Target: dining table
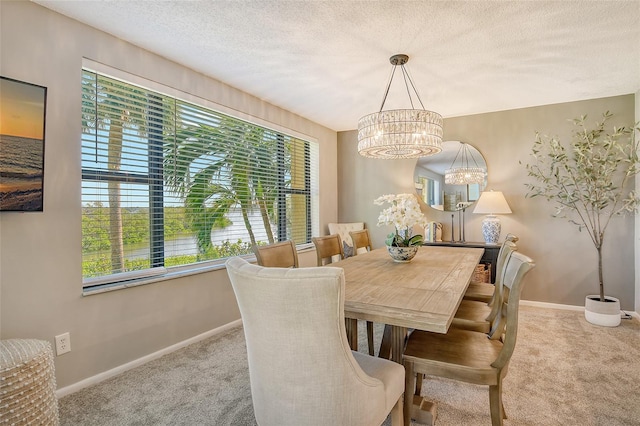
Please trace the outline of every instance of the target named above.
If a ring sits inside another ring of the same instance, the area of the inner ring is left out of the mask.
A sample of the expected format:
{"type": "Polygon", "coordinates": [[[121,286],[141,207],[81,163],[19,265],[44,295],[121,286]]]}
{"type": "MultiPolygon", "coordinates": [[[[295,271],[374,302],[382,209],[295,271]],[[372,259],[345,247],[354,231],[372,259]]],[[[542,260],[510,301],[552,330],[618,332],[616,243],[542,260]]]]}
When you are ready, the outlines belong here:
{"type": "Polygon", "coordinates": [[[416,329],[439,333],[446,333],[453,319],[465,292],[484,251],[482,248],[447,247],[439,246],[420,246],[415,257],[408,262],[395,262],[388,253],[386,247],[380,248],[335,262],[331,266],[343,268],[345,277],[345,294],[344,311],[346,322],[347,338],[352,349],[357,351],[357,320],[363,320],[386,324],[380,355],[401,363],[406,336],[409,329],[416,329]],[[390,347],[390,351],[383,350],[386,345],[390,347]]]}

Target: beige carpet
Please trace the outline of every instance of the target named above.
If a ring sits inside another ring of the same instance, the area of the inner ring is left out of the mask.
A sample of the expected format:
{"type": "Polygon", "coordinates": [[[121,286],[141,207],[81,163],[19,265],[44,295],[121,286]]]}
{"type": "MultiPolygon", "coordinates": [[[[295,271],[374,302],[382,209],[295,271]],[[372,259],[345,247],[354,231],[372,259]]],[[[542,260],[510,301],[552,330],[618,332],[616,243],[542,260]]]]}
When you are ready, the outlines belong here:
{"type": "MultiPolygon", "coordinates": [[[[602,328],[587,324],[581,312],[527,307],[522,307],[518,341],[508,374],[504,382],[504,403],[508,418],[505,425],[600,425],[605,426],[640,425],[640,321],[624,319],[618,328],[602,328]]],[[[256,425],[252,409],[244,339],[241,327],[197,343],[94,386],[60,399],[61,425],[256,425]]],[[[487,388],[427,377],[423,386],[423,394],[438,403],[437,426],[490,425],[487,388]]],[[[361,332],[360,339],[361,350],[366,351],[366,339],[361,332]]],[[[379,343],[382,327],[376,323],[376,338],[379,343]]]]}

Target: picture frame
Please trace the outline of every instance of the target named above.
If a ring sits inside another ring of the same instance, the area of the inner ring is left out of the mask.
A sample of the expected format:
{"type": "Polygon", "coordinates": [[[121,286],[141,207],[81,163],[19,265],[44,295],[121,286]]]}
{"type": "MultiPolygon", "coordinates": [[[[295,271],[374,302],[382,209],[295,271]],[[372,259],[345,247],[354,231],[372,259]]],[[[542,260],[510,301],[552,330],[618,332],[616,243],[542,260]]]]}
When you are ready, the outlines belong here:
{"type": "Polygon", "coordinates": [[[47,88],[42,86],[0,76],[0,211],[43,212],[44,178],[44,158],[47,88]]]}

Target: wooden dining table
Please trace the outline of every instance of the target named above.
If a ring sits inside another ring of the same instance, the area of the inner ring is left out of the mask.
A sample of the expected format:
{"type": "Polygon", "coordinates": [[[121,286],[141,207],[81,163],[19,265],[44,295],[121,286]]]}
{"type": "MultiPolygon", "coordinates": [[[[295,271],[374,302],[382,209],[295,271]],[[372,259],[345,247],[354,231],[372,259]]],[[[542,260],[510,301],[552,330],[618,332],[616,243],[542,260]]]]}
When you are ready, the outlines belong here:
{"type": "Polygon", "coordinates": [[[402,354],[408,329],[417,329],[446,334],[484,250],[480,248],[421,246],[416,255],[409,263],[396,263],[389,255],[385,247],[344,259],[331,265],[343,269],[345,276],[345,300],[344,309],[347,326],[347,336],[352,349],[357,350],[357,320],[364,320],[387,324],[388,331],[383,339],[390,339],[390,359],[402,364],[402,354]]]}

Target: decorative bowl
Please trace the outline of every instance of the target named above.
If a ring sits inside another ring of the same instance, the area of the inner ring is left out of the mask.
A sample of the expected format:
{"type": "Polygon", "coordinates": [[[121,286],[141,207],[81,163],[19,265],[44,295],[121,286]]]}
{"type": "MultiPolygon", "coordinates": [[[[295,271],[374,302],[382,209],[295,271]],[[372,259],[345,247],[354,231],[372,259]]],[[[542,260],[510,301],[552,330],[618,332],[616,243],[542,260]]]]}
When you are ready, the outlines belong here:
{"type": "Polygon", "coordinates": [[[403,263],[410,262],[414,258],[418,251],[419,246],[402,247],[388,246],[387,245],[387,249],[390,256],[395,262],[403,263]]]}

